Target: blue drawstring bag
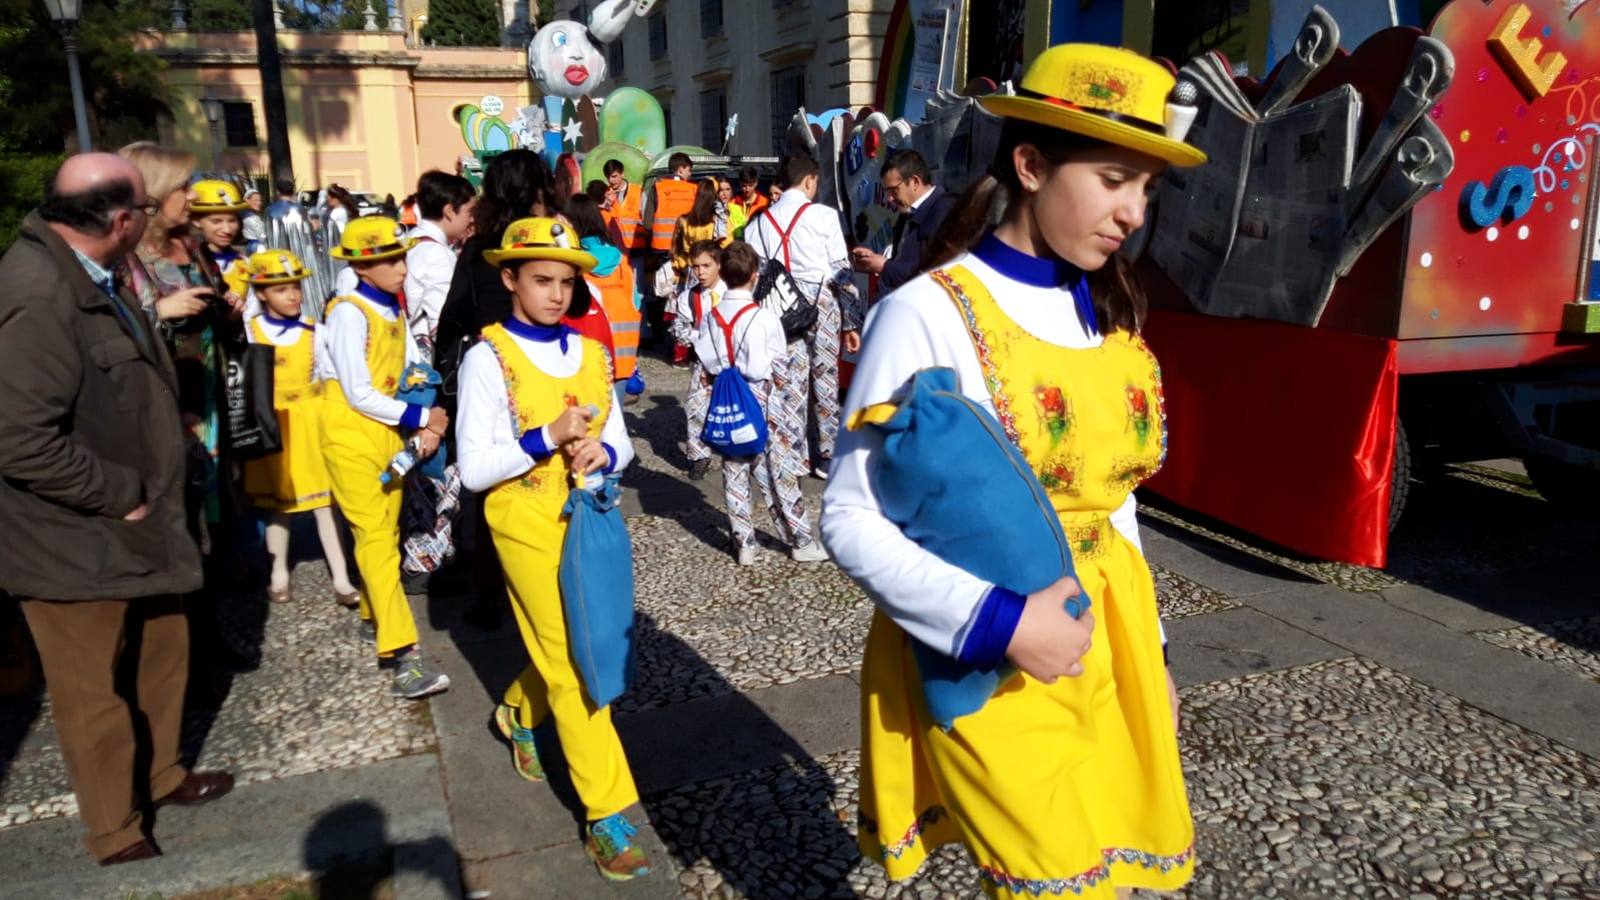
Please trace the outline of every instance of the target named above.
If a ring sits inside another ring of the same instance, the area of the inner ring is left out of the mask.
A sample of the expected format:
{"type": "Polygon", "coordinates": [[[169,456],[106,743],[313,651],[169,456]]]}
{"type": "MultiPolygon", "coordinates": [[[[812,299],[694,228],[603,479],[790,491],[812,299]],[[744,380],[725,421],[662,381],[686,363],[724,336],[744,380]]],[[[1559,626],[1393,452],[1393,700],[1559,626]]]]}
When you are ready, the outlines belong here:
{"type": "MultiPolygon", "coordinates": [[[[414,363],[406,367],[402,374],[395,398],[411,405],[419,405],[429,410],[435,405],[437,394],[442,381],[441,376],[431,366],[421,363],[414,363]]],[[[436,481],[445,480],[444,472],[447,462],[447,448],[442,442],[437,452],[422,464],[421,472],[436,481]]]]}
{"type": "MultiPolygon", "coordinates": [[[[1069,543],[1049,497],[1024,456],[988,411],[957,390],[957,374],[950,368],[928,368],[913,375],[903,401],[867,407],[852,416],[851,429],[873,426],[883,434],[883,449],[875,455],[874,489],[884,514],[924,550],[977,577],[1025,596],[1075,574],[1069,543]]],[[[1017,671],[1007,663],[992,669],[978,669],[912,638],[929,714],[946,731],[957,718],[978,711],[1017,671]]],[[[1067,611],[1076,618],[1091,605],[1086,595],[1067,600],[1067,611]]]]}
{"type": "Polygon", "coordinates": [[[711,311],[712,320],[721,329],[728,360],[712,383],[710,401],[701,437],[706,446],[724,456],[738,458],[756,456],[765,450],[769,435],[765,412],[745,378],[736,365],[736,351],[733,341],[733,330],[740,318],[758,308],[753,303],[740,310],[730,322],[724,322],[716,308],[711,311]]]}
{"type": "Polygon", "coordinates": [[[570,649],[590,699],[598,709],[606,707],[630,686],[634,670],[634,590],[632,553],[629,535],[618,504],[621,496],[620,475],[607,476],[598,489],[572,488],[561,513],[568,519],[558,573],[570,649]]]}

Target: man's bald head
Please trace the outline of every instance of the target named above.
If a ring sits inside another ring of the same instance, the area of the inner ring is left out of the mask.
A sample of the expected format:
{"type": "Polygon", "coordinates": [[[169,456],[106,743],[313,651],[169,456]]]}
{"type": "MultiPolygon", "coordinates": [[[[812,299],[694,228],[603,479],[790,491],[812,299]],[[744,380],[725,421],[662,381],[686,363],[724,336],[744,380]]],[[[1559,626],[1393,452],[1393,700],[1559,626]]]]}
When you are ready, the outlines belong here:
{"type": "Polygon", "coordinates": [[[143,208],[150,203],[141,173],[131,161],[112,153],[90,152],[71,156],[64,162],[51,181],[38,213],[69,244],[98,260],[112,259],[135,248],[144,233],[148,220],[143,208]]]}
{"type": "Polygon", "coordinates": [[[138,168],[129,160],[117,154],[97,151],[74,155],[66,159],[58,171],[52,183],[52,193],[67,196],[79,195],[120,182],[130,187],[135,198],[142,197],[144,190],[143,178],[138,168]]]}

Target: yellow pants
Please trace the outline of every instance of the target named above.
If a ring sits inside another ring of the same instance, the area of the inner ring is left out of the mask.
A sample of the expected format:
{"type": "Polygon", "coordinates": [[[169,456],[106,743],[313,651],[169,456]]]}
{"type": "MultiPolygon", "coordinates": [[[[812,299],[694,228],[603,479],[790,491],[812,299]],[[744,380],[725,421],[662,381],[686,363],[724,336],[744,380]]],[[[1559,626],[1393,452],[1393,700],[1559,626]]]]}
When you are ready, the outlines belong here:
{"type": "Polygon", "coordinates": [[[382,485],[380,475],[404,444],[396,429],[363,416],[347,404],[337,387],[325,394],[323,423],[324,450],[333,496],[351,527],[355,541],[354,558],[363,581],[360,608],[361,618],[374,621],[377,629],[377,652],[380,657],[391,656],[395,651],[417,643],[418,635],[412,612],[401,585],[399,535],[403,496],[400,484],[382,485]]]}
{"type": "Polygon", "coordinates": [[[609,707],[596,709],[584,691],[581,676],[571,655],[558,578],[560,555],[566,524],[559,519],[560,498],[509,492],[503,488],[486,498],[485,514],[503,566],[514,615],[532,662],[506,691],[502,702],[517,709],[521,726],[534,728],[551,714],[574,787],[590,821],[617,813],[638,801],[638,795],[623,747],[612,721],[609,707]]]}

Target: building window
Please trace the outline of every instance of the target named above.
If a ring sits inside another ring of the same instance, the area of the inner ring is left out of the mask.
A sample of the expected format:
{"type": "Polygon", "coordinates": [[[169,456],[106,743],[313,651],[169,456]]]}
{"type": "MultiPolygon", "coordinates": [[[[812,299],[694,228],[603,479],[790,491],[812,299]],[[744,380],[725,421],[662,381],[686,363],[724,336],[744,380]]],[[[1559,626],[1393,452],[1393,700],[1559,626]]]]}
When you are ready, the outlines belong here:
{"type": "Polygon", "coordinates": [[[701,145],[716,154],[723,142],[723,135],[728,116],[726,89],[718,87],[700,92],[701,134],[701,145]]]}
{"type": "Polygon", "coordinates": [[[257,147],[258,143],[252,104],[248,102],[229,101],[223,103],[223,119],[225,143],[229,147],[257,147]]]}
{"type": "Polygon", "coordinates": [[[806,71],[803,65],[773,71],[771,78],[771,113],[772,145],[775,153],[781,156],[786,152],[786,133],[796,111],[806,103],[805,90],[806,71]]]}
{"type": "Polygon", "coordinates": [[[625,58],[623,37],[620,35],[606,46],[608,68],[612,78],[620,79],[624,73],[625,65],[625,58]]]}
{"type": "Polygon", "coordinates": [[[723,30],[723,5],[722,0],[701,0],[700,6],[701,26],[702,37],[707,38],[721,34],[723,30]]]}
{"type": "Polygon", "coordinates": [[[650,17],[648,21],[649,37],[649,54],[652,61],[663,59],[667,52],[667,25],[665,13],[658,13],[650,17]]]}
{"type": "Polygon", "coordinates": [[[673,114],[670,102],[661,102],[662,111],[665,124],[665,139],[668,146],[674,145],[673,132],[673,114]]]}

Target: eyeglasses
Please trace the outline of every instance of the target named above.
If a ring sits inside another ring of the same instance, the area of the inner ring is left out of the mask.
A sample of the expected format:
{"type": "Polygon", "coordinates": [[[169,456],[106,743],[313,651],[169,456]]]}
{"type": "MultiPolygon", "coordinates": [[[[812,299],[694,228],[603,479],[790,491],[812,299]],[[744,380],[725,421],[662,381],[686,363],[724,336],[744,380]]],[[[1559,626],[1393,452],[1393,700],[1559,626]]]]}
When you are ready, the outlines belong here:
{"type": "Polygon", "coordinates": [[[881,183],[883,188],[886,192],[893,192],[897,190],[906,183],[904,179],[902,179],[891,184],[885,180],[881,183]]]}
{"type": "Polygon", "coordinates": [[[153,217],[157,215],[161,208],[160,204],[149,202],[147,198],[145,203],[132,205],[131,209],[141,212],[148,217],[153,217]]]}

